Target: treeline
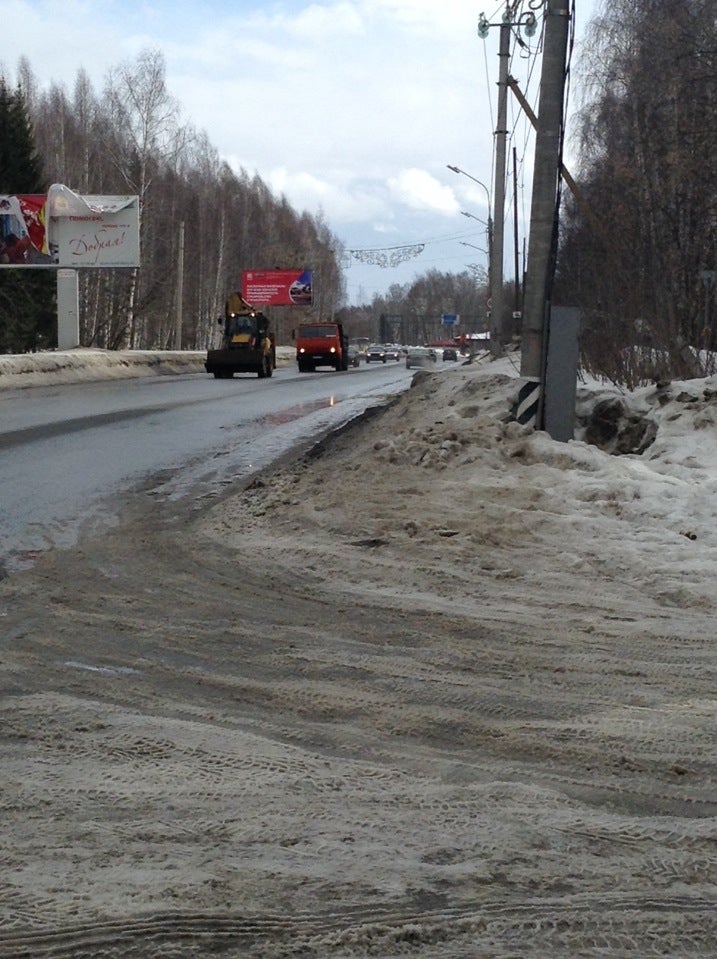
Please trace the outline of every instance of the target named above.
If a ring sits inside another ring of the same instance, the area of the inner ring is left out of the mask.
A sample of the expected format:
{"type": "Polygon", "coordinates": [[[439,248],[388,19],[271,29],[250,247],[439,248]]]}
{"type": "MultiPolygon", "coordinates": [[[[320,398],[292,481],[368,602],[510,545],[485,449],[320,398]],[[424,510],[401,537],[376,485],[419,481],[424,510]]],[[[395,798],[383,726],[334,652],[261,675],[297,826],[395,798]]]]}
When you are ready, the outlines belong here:
{"type": "Polygon", "coordinates": [[[580,138],[582,165],[577,178],[584,203],[565,197],[554,301],[582,306],[585,322],[581,339],[584,367],[630,386],[660,376],[697,376],[712,372],[715,346],[715,258],[717,251],[717,0],[611,0],[591,26],[582,72],[588,95],[581,115],[580,138]]]}
{"type": "MultiPolygon", "coordinates": [[[[13,89],[0,77],[0,192],[43,192],[51,182],[61,182],[82,194],[139,194],[142,208],[142,269],[81,271],[81,334],[83,346],[164,348],[172,345],[178,306],[179,224],[184,222],[185,250],[182,292],[183,347],[203,349],[209,345],[227,292],[239,287],[242,269],[310,266],[315,272],[316,316],[341,315],[352,335],[420,342],[442,332],[436,325],[443,312],[460,312],[463,331],[486,328],[486,276],[430,272],[361,306],[346,308],[340,262],[343,247],[319,215],[295,212],[284,198],[276,198],[260,177],[232,171],[203,134],[182,123],[178,106],[166,90],[162,55],[148,50],[134,62],[110,70],[100,96],[80,70],[71,96],[61,86],[39,91],[29,64],[21,60],[13,89]]],[[[581,203],[564,188],[552,303],[582,308],[582,367],[629,386],[659,377],[703,375],[714,361],[717,233],[717,0],[611,0],[592,24],[578,65],[585,98],[579,121],[580,168],[572,170],[579,187],[581,203]]],[[[28,280],[29,271],[0,271],[0,351],[50,345],[47,279],[28,280]]],[[[298,308],[276,312],[280,342],[286,342],[298,308]]],[[[509,335],[520,303],[508,289],[503,327],[509,335]]]]}
{"type": "MultiPolygon", "coordinates": [[[[52,182],[62,183],[83,195],[138,194],[140,201],[141,269],[80,270],[80,345],[107,348],[172,348],[181,289],[182,348],[205,349],[211,344],[227,293],[241,288],[241,272],[247,269],[310,268],[314,271],[315,315],[333,316],[345,298],[340,266],[341,244],[320,216],[294,210],[283,197],[277,198],[259,176],[233,171],[201,132],[183,122],[179,106],[166,89],[164,60],[160,52],[147,50],[133,62],[110,69],[101,95],[96,92],[85,72],[79,69],[72,94],[58,84],[40,91],[26,58],[20,61],[15,85],[0,75],[0,193],[45,192],[52,182]]],[[[30,310],[22,291],[37,283],[37,271],[0,271],[0,350],[13,353],[52,345],[52,324],[47,322],[47,276],[42,309],[30,310]]],[[[296,322],[298,307],[274,310],[281,340],[290,322],[296,322]]]]}
{"type": "Polygon", "coordinates": [[[346,308],[341,313],[344,323],[353,335],[364,336],[383,342],[398,342],[417,345],[458,333],[483,333],[487,327],[487,276],[466,271],[459,274],[430,270],[410,283],[391,285],[385,295],[375,295],[370,303],[346,308]],[[455,330],[441,325],[441,316],[446,313],[460,314],[460,324],[455,330]]]}

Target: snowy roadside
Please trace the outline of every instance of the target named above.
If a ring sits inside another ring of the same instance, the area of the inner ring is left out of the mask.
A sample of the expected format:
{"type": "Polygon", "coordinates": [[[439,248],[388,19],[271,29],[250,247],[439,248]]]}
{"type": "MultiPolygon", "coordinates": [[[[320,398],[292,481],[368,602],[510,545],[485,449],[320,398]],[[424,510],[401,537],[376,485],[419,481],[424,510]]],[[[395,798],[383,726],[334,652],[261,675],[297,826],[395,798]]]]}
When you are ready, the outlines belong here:
{"type": "Polygon", "coordinates": [[[34,567],[0,582],[2,608],[0,758],[4,774],[0,958],[77,959],[223,955],[248,959],[401,957],[448,959],[713,957],[715,937],[715,578],[717,574],[717,383],[713,380],[653,386],[629,395],[595,384],[581,384],[577,406],[608,448],[619,435],[652,440],[642,453],[619,455],[580,440],[562,444],[509,420],[518,375],[507,360],[416,374],[411,387],[376,414],[326,438],[299,458],[180,506],[150,490],[128,500],[120,527],[86,537],[77,549],[47,551],[34,567]]]}
{"type": "MultiPolygon", "coordinates": [[[[119,379],[146,376],[204,373],[205,351],[153,351],[131,350],[115,351],[86,348],[80,348],[75,350],[42,352],[18,355],[12,354],[0,355],[0,390],[40,386],[78,383],[107,379],[119,379]]],[[[293,361],[295,350],[291,347],[278,347],[277,352],[277,367],[287,366],[293,361]]]]}

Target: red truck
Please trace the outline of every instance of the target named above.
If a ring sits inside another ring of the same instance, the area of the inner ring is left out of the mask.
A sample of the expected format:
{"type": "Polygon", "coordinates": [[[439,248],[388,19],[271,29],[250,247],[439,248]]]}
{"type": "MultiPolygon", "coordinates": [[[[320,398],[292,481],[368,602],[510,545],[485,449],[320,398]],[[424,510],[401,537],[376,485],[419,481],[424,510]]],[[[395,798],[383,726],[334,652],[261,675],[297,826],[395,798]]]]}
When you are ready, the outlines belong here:
{"type": "Polygon", "coordinates": [[[330,366],[339,371],[349,369],[349,342],[341,323],[319,321],[300,325],[291,333],[296,342],[296,355],[299,372],[312,372],[321,366],[330,366]]]}

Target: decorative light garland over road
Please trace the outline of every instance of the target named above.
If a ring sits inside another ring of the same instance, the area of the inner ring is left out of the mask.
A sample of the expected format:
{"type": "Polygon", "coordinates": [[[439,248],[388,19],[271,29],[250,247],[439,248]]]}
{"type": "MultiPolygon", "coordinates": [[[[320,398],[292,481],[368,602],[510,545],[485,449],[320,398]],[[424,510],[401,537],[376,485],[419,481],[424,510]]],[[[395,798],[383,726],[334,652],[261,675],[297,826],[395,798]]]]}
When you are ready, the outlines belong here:
{"type": "Polygon", "coordinates": [[[425,244],[424,243],[394,247],[376,249],[348,250],[350,256],[363,263],[374,265],[384,268],[396,266],[418,255],[423,251],[425,244]]]}

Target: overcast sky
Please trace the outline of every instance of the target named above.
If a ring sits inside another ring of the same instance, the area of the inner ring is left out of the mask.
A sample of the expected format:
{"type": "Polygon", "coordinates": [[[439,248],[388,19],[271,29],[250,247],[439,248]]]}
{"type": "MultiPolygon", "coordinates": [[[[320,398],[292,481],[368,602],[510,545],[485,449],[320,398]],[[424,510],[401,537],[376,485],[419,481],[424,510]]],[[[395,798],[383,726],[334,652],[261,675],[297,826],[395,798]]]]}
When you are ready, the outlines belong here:
{"type": "MultiPolygon", "coordinates": [[[[445,168],[457,164],[492,190],[498,63],[498,26],[506,3],[493,0],[320,0],[145,0],[2,0],[3,27],[2,68],[14,80],[19,56],[26,55],[41,86],[63,82],[71,94],[78,69],[84,67],[99,94],[109,68],[153,47],[165,54],[167,87],[180,103],[184,118],[203,131],[234,168],[256,173],[298,210],[321,211],[332,232],[351,250],[384,250],[423,243],[423,253],[395,268],[364,265],[351,256],[345,274],[350,302],[365,301],[395,283],[405,283],[430,269],[459,273],[469,265],[487,266],[485,226],[460,211],[487,219],[487,189],[445,168]],[[495,25],[485,42],[476,35],[481,12],[495,25]]],[[[528,219],[533,145],[528,124],[509,97],[510,167],[515,146],[518,163],[518,210],[521,221],[528,219]]],[[[536,110],[540,69],[536,36],[525,51],[516,45],[510,68],[536,110]]],[[[575,0],[578,42],[599,0],[575,0]]],[[[513,245],[511,205],[507,208],[506,244],[513,245]]],[[[506,279],[512,279],[512,258],[507,258],[506,279]]],[[[256,262],[244,268],[273,267],[256,262]]],[[[576,67],[579,43],[572,58],[576,67]]]]}

